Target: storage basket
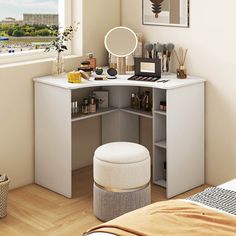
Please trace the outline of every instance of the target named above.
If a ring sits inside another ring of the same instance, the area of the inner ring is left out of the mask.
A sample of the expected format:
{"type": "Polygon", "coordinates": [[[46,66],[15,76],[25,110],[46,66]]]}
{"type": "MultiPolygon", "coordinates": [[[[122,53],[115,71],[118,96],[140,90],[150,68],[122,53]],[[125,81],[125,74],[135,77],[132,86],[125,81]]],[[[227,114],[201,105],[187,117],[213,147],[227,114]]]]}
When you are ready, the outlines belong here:
{"type": "Polygon", "coordinates": [[[7,204],[8,192],[10,180],[8,179],[5,181],[0,183],[0,218],[2,218],[6,216],[7,214],[7,204]]]}

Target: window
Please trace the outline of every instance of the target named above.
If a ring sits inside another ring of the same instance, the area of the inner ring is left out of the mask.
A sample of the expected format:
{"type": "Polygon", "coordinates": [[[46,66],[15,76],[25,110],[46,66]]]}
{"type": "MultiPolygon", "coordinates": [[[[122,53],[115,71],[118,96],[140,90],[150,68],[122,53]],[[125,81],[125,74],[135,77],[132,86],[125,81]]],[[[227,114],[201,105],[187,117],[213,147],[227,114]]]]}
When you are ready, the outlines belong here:
{"type": "Polygon", "coordinates": [[[52,54],[44,52],[45,47],[56,37],[59,28],[63,27],[70,24],[69,20],[70,12],[70,1],[66,0],[20,0],[22,1],[14,0],[0,0],[1,7],[0,10],[0,64],[7,62],[14,62],[24,57],[31,58],[47,57],[52,56],[52,54]]]}

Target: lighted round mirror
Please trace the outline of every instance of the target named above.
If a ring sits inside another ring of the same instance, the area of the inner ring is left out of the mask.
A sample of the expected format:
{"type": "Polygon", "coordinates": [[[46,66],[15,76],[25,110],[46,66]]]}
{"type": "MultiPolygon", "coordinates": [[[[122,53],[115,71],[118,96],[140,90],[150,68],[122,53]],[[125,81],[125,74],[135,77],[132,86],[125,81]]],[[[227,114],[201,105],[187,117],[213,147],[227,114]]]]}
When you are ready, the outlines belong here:
{"type": "Polygon", "coordinates": [[[131,54],[135,51],[137,47],[138,41],[136,34],[130,29],[126,27],[117,27],[110,30],[105,37],[105,46],[108,52],[115,56],[120,57],[125,57],[131,54]]]}
{"type": "Polygon", "coordinates": [[[126,27],[117,27],[112,29],[106,34],[105,39],[105,46],[108,52],[113,55],[117,57],[117,66],[118,74],[126,74],[126,56],[128,56],[132,54],[136,49],[138,44],[138,39],[135,33],[130,29],[126,27]]]}

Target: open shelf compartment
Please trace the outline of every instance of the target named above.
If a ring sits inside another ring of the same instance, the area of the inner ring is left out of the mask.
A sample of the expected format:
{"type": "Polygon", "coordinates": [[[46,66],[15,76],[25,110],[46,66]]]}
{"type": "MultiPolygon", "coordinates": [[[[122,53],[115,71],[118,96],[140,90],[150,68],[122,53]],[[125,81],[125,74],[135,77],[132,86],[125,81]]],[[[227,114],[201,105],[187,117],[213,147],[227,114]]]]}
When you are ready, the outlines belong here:
{"type": "Polygon", "coordinates": [[[166,154],[166,150],[162,148],[158,147],[155,147],[154,153],[153,170],[153,183],[162,187],[166,188],[167,186],[167,169],[166,154]]]}

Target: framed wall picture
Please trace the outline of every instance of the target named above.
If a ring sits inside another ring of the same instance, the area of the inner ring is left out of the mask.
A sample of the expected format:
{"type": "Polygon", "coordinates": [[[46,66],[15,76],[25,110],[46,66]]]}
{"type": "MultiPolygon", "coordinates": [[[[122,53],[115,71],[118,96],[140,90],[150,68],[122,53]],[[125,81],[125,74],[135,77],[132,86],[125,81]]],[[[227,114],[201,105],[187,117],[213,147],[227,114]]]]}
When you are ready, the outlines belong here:
{"type": "Polygon", "coordinates": [[[172,26],[179,27],[189,27],[189,0],[143,0],[143,24],[146,25],[172,26]]]}

